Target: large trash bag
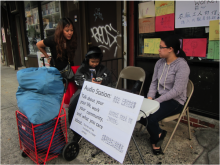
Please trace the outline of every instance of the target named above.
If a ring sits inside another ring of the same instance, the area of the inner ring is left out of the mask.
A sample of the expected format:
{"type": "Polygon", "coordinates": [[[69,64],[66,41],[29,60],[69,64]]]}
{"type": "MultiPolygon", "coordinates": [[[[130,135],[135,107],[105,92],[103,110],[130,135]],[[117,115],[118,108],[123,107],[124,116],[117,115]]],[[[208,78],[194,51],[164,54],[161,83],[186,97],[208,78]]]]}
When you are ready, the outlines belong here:
{"type": "Polygon", "coordinates": [[[17,72],[17,77],[19,84],[18,89],[16,93],[17,103],[19,109],[28,119],[31,123],[36,124],[41,124],[46,122],[54,118],[58,115],[63,95],[64,90],[63,79],[57,69],[53,67],[48,68],[44,67],[39,68],[31,68],[23,69],[17,72]]]}
{"type": "Polygon", "coordinates": [[[63,93],[63,79],[59,71],[54,67],[47,68],[45,67],[35,68],[37,67],[31,67],[29,68],[23,69],[18,71],[17,74],[17,79],[20,87],[26,90],[28,90],[36,93],[47,94],[58,94],[63,93]]]}

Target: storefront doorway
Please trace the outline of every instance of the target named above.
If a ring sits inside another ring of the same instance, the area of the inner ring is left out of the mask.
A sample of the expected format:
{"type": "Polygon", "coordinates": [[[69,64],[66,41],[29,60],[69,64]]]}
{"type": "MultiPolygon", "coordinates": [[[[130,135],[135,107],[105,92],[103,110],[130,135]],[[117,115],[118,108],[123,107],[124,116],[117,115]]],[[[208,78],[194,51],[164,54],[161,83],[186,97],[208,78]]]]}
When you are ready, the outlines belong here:
{"type": "Polygon", "coordinates": [[[122,19],[122,10],[121,8],[122,2],[111,1],[105,2],[107,1],[101,1],[95,2],[89,1],[87,4],[87,15],[88,21],[87,23],[88,47],[93,46],[99,46],[103,53],[103,64],[106,65],[111,72],[113,81],[115,82],[117,78],[119,73],[123,67],[123,61],[122,59],[123,55],[122,53],[123,49],[123,45],[122,41],[123,39],[122,34],[123,34],[121,17],[122,19]]]}

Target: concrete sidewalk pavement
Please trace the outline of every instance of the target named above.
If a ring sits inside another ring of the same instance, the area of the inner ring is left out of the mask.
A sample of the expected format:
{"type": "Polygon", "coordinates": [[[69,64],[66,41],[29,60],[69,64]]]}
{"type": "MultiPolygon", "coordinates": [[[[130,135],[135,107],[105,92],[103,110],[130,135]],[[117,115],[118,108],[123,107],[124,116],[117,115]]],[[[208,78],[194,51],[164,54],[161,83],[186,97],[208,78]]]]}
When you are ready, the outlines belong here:
{"type": "MultiPolygon", "coordinates": [[[[137,142],[143,155],[146,164],[155,164],[159,163],[166,164],[219,164],[219,130],[208,128],[191,128],[192,136],[192,140],[188,140],[188,130],[187,125],[180,123],[174,136],[165,154],[157,156],[153,155],[149,140],[149,135],[145,128],[140,132],[138,131],[139,125],[137,122],[133,135],[137,142]]],[[[33,164],[33,161],[29,158],[23,158],[21,155],[22,151],[20,150],[17,126],[15,112],[18,108],[17,106],[16,93],[18,86],[16,75],[17,71],[7,66],[1,66],[1,164],[33,164]]],[[[97,155],[95,158],[91,157],[92,153],[96,152],[97,148],[86,140],[84,138],[80,143],[80,151],[78,157],[74,160],[69,162],[65,160],[61,156],[46,163],[49,164],[120,164],[118,162],[103,152],[97,155]]],[[[135,164],[143,164],[137,151],[132,141],[131,140],[128,150],[135,164]]],[[[167,135],[162,146],[163,149],[174,127],[176,122],[165,123],[161,128],[168,131],[167,135]]],[[[127,155],[126,156],[123,164],[129,164],[131,163],[127,155]]],[[[72,132],[68,128],[68,138],[72,139],[72,132]]]]}

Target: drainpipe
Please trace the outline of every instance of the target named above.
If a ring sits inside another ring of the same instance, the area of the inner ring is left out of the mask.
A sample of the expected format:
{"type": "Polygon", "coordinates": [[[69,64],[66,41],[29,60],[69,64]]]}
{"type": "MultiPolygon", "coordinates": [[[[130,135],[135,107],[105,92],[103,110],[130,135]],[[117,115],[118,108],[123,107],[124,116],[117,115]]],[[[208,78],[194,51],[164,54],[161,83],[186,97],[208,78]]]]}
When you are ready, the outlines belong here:
{"type": "MultiPolygon", "coordinates": [[[[124,38],[123,44],[124,42],[123,48],[124,48],[123,52],[124,60],[124,68],[127,67],[127,1],[123,1],[123,5],[124,13],[123,11],[124,26],[123,25],[124,29],[124,32],[123,37],[124,35],[123,39],[124,38]]],[[[127,82],[124,78],[124,89],[127,89],[127,82]]]]}

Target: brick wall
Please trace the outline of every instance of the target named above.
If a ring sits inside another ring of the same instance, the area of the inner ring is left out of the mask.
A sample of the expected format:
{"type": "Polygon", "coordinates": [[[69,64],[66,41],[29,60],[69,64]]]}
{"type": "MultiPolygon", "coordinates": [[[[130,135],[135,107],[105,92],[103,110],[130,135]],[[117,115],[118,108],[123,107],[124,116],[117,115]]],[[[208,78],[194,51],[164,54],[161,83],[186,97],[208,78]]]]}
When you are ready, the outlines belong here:
{"type": "MultiPolygon", "coordinates": [[[[189,118],[190,122],[190,126],[198,128],[198,127],[205,128],[209,128],[207,127],[211,128],[215,128],[216,127],[215,124],[210,123],[206,121],[202,121],[201,119],[197,119],[192,117],[189,118]]],[[[188,123],[187,116],[183,116],[181,120],[180,121],[180,122],[188,125],[188,123]]]]}

